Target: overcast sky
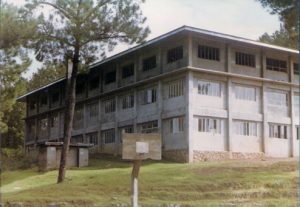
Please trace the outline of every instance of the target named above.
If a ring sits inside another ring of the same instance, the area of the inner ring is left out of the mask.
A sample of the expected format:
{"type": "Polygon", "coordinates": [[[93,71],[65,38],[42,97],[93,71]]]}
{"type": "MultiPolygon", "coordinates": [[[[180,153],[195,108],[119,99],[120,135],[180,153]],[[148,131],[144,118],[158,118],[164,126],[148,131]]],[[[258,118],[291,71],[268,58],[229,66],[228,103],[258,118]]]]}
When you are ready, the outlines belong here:
{"type": "MultiPolygon", "coordinates": [[[[148,38],[148,40],[184,25],[200,28],[247,38],[257,40],[259,36],[266,32],[272,33],[279,28],[279,21],[278,16],[269,14],[256,0],[146,0],[146,3],[142,5],[143,14],[148,18],[146,24],[150,27],[151,33],[148,38]]],[[[127,45],[121,45],[116,48],[109,56],[131,47],[127,45]]],[[[29,77],[39,66],[35,61],[26,77],[29,77]]],[[[7,2],[16,4],[17,5],[23,5],[26,0],[6,0],[7,2]]]]}

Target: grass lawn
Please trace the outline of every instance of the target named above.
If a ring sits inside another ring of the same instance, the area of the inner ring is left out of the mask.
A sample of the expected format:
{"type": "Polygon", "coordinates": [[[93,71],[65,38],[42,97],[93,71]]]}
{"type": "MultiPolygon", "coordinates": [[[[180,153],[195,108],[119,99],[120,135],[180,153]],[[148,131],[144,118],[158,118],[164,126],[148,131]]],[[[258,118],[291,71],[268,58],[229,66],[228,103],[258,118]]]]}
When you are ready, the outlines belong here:
{"type": "MultiPolygon", "coordinates": [[[[297,206],[298,174],[298,162],[294,159],[277,160],[273,159],[265,161],[239,161],[205,162],[197,164],[181,164],[169,162],[154,162],[148,161],[144,162],[141,168],[139,180],[140,202],[141,206],[176,206],[204,206],[297,206]]],[[[130,177],[132,165],[128,162],[124,162],[117,158],[106,157],[90,159],[90,167],[67,170],[67,180],[62,184],[56,184],[57,170],[44,173],[39,173],[36,168],[20,171],[5,171],[2,176],[2,185],[3,199],[6,204],[19,202],[26,206],[33,206],[40,207],[47,206],[54,202],[61,204],[57,206],[85,206],[89,207],[96,206],[102,207],[109,206],[130,206],[130,177]]]]}

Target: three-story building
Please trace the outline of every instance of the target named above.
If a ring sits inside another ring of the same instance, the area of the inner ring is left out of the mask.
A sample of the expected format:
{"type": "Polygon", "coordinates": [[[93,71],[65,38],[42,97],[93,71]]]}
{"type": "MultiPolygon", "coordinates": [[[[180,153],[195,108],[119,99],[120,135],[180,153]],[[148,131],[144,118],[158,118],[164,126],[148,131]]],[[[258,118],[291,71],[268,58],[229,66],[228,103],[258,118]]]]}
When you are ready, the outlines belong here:
{"type": "MultiPolygon", "coordinates": [[[[299,88],[298,51],[229,35],[184,26],[90,66],[88,74],[79,74],[76,89],[76,104],[71,143],[94,143],[94,151],[103,153],[120,154],[122,145],[122,130],[128,133],[137,132],[148,133],[157,132],[162,134],[162,148],[164,157],[178,161],[189,162],[214,159],[245,158],[259,158],[263,156],[280,157],[299,156],[299,88]]],[[[63,131],[65,92],[65,79],[61,79],[48,85],[21,96],[17,100],[27,102],[26,129],[25,145],[29,149],[42,142],[62,139],[63,131]]]]}

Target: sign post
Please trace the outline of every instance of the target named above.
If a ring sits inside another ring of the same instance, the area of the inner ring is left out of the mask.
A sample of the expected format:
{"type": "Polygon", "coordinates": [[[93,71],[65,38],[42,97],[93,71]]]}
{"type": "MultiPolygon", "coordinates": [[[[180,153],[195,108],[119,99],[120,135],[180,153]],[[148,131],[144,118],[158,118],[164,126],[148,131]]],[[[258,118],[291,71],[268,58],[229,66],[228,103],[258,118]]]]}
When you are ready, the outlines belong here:
{"type": "Polygon", "coordinates": [[[138,177],[140,168],[142,161],[146,159],[161,160],[161,135],[156,133],[147,134],[135,133],[122,133],[123,146],[122,149],[122,159],[129,160],[133,160],[133,167],[131,177],[131,207],[138,207],[138,177]]]}

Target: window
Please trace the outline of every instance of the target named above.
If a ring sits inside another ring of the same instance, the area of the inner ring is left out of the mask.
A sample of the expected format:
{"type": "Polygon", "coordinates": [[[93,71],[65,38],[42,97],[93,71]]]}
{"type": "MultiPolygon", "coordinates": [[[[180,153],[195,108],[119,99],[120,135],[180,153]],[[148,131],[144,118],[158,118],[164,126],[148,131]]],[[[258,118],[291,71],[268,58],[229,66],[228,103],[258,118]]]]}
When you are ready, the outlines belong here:
{"type": "Polygon", "coordinates": [[[181,96],[184,94],[184,81],[182,80],[177,80],[179,81],[170,82],[168,85],[168,98],[171,98],[181,96]]]}
{"type": "Polygon", "coordinates": [[[112,99],[106,100],[104,103],[104,112],[107,113],[115,112],[116,108],[116,102],[114,98],[112,99]]]}
{"type": "Polygon", "coordinates": [[[98,145],[98,133],[96,132],[94,133],[92,133],[87,135],[88,139],[88,143],[93,144],[94,144],[94,146],[98,145]]]}
{"type": "Polygon", "coordinates": [[[129,126],[123,127],[122,127],[120,131],[121,132],[120,139],[120,143],[122,143],[122,133],[134,133],[134,129],[132,125],[129,126]]]}
{"type": "Polygon", "coordinates": [[[123,96],[122,99],[122,109],[124,109],[133,108],[134,106],[134,95],[132,94],[128,94],[130,95],[123,96]]]}
{"type": "Polygon", "coordinates": [[[59,100],[59,92],[57,91],[53,93],[52,92],[51,98],[51,102],[54,103],[58,102],[59,100]]]}
{"type": "Polygon", "coordinates": [[[77,136],[71,137],[71,143],[74,144],[80,143],[84,143],[83,137],[84,136],[81,135],[77,136]]]}
{"type": "Polygon", "coordinates": [[[104,143],[104,144],[108,144],[115,143],[115,129],[111,129],[103,131],[104,143]]]}
{"type": "Polygon", "coordinates": [[[41,131],[46,131],[48,126],[48,119],[46,118],[42,119],[40,121],[40,127],[41,131]]]}
{"type": "Polygon", "coordinates": [[[123,79],[134,75],[134,64],[130,64],[125,66],[122,68],[122,77],[123,79]]]}
{"type": "Polygon", "coordinates": [[[220,119],[210,118],[198,118],[198,131],[201,132],[205,132],[212,133],[221,134],[221,121],[220,119]]]}
{"type": "Polygon", "coordinates": [[[30,110],[34,110],[36,107],[36,101],[31,101],[30,100],[29,105],[30,110]]]}
{"type": "Polygon", "coordinates": [[[142,98],[142,103],[143,105],[152,103],[156,102],[157,97],[157,93],[156,88],[151,88],[153,89],[148,89],[144,90],[141,92],[142,98]]]}
{"type": "Polygon", "coordinates": [[[56,114],[50,117],[50,127],[53,128],[58,127],[58,115],[56,114]]]}
{"type": "Polygon", "coordinates": [[[198,45],[198,57],[203,59],[214,60],[218,61],[220,60],[219,53],[219,48],[211,47],[202,45],[198,45]]]}
{"type": "Polygon", "coordinates": [[[169,120],[170,126],[170,133],[174,134],[179,132],[183,132],[184,130],[184,117],[175,117],[177,118],[173,118],[169,120]]]}
{"type": "Polygon", "coordinates": [[[272,105],[285,106],[289,105],[288,104],[288,94],[284,92],[280,92],[270,91],[268,93],[268,103],[272,105]]]}
{"type": "Polygon", "coordinates": [[[48,101],[47,95],[42,95],[40,98],[40,102],[41,106],[47,105],[48,101]]]}
{"type": "Polygon", "coordinates": [[[98,103],[93,103],[88,105],[89,115],[90,118],[94,117],[98,117],[98,103]]]}
{"type": "Polygon", "coordinates": [[[283,125],[275,124],[269,124],[269,136],[270,138],[274,138],[287,139],[287,126],[283,125]]]}
{"type": "Polygon", "coordinates": [[[112,71],[105,74],[105,84],[109,84],[115,82],[116,80],[116,71],[112,71]]]}
{"type": "Polygon", "coordinates": [[[221,87],[220,83],[212,82],[201,80],[199,80],[198,83],[198,94],[212,96],[221,96],[221,87]]]}
{"type": "Polygon", "coordinates": [[[299,67],[298,63],[293,63],[294,74],[299,75],[299,67]]]}
{"type": "Polygon", "coordinates": [[[270,70],[282,72],[287,72],[287,62],[282,60],[275,59],[269,58],[267,58],[266,61],[266,66],[268,70],[270,70]]]}
{"type": "Polygon", "coordinates": [[[181,46],[168,50],[167,55],[167,63],[170,63],[178,60],[183,58],[183,48],[184,47],[181,46]]]}
{"type": "Polygon", "coordinates": [[[299,137],[300,133],[299,135],[300,130],[299,132],[300,129],[298,124],[296,127],[296,139],[299,140],[299,137]]]}
{"type": "Polygon", "coordinates": [[[150,121],[152,122],[143,123],[141,126],[141,132],[144,133],[153,133],[158,132],[158,122],[156,121],[150,121]]]}
{"type": "Polygon", "coordinates": [[[29,122],[28,120],[28,134],[31,135],[32,135],[33,132],[34,134],[35,130],[35,121],[34,120],[30,120],[29,122]]]}
{"type": "Polygon", "coordinates": [[[300,103],[299,97],[299,93],[294,93],[294,105],[295,109],[299,111],[299,106],[300,108],[299,101],[300,103]]]}
{"type": "Polygon", "coordinates": [[[89,85],[89,89],[92,90],[97,89],[99,86],[99,77],[94,77],[90,80],[89,85]]]}
{"type": "Polygon", "coordinates": [[[148,71],[156,67],[156,56],[154,56],[156,55],[152,56],[143,60],[143,71],[148,71]]]}
{"type": "Polygon", "coordinates": [[[74,121],[73,125],[73,129],[79,129],[83,127],[83,108],[77,108],[76,110],[75,108],[73,123],[74,121]]]}
{"type": "Polygon", "coordinates": [[[237,121],[235,122],[236,134],[244,136],[257,136],[257,123],[253,122],[239,121],[237,121]]]}
{"type": "Polygon", "coordinates": [[[243,100],[252,101],[256,101],[256,91],[255,87],[249,87],[245,86],[235,85],[234,87],[234,91],[236,99],[243,100]]]}
{"type": "Polygon", "coordinates": [[[243,53],[241,52],[236,52],[236,64],[241,65],[252,67],[255,67],[256,63],[255,65],[255,55],[243,53]]]}
{"type": "Polygon", "coordinates": [[[84,82],[78,82],[76,85],[76,94],[80,94],[84,93],[85,87],[85,86],[84,82]]]}

